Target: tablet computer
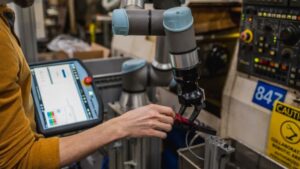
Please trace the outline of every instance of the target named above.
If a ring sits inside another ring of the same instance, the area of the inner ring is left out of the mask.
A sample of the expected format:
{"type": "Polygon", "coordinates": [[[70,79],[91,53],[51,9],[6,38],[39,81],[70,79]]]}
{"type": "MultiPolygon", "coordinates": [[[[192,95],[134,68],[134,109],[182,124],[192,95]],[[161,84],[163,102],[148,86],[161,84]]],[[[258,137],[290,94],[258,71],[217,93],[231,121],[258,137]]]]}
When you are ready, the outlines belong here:
{"type": "Polygon", "coordinates": [[[95,86],[93,82],[92,76],[80,61],[76,59],[69,60],[59,61],[44,63],[30,65],[32,80],[32,94],[36,110],[36,119],[38,131],[42,134],[46,136],[60,135],[85,129],[101,123],[103,119],[103,106],[101,100],[98,96],[95,86]]]}

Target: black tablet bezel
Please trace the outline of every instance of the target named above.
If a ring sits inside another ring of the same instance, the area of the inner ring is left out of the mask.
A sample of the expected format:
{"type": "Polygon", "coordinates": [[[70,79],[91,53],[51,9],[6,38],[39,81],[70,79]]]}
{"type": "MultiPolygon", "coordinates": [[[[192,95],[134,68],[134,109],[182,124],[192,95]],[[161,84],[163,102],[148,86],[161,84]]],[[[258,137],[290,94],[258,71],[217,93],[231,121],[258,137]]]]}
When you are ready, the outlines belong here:
{"type": "MultiPolygon", "coordinates": [[[[77,123],[60,126],[54,128],[46,129],[43,126],[40,116],[42,115],[41,112],[38,112],[38,107],[37,107],[35,98],[33,97],[35,108],[35,120],[36,118],[38,132],[42,134],[47,137],[61,135],[82,130],[93,127],[102,123],[103,121],[104,106],[101,97],[99,97],[99,92],[93,80],[92,85],[92,87],[95,93],[95,96],[98,102],[99,106],[99,110],[98,118],[96,119],[86,121],[82,122],[77,122],[77,123]]],[[[88,75],[88,76],[92,77],[92,75],[90,72],[82,62],[81,60],[77,59],[68,59],[66,60],[60,60],[48,62],[42,62],[34,64],[30,64],[30,71],[33,68],[44,66],[48,66],[67,63],[65,64],[67,64],[71,62],[78,62],[86,71],[88,75]]],[[[32,94],[34,89],[32,87],[32,94]]]]}

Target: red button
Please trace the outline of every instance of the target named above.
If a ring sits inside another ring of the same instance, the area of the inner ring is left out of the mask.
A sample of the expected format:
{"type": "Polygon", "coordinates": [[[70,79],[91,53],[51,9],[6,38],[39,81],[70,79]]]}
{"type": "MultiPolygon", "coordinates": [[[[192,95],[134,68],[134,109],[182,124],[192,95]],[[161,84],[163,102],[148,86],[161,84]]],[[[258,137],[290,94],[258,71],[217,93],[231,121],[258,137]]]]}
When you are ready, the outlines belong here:
{"type": "Polygon", "coordinates": [[[93,78],[91,77],[86,77],[84,80],[84,84],[87,85],[91,85],[93,81],[93,78]]]}
{"type": "Polygon", "coordinates": [[[260,64],[265,65],[269,65],[269,61],[265,60],[262,59],[260,62],[260,64]]]}
{"type": "Polygon", "coordinates": [[[273,62],[271,62],[270,65],[271,67],[275,67],[275,63],[273,62]]]}
{"type": "Polygon", "coordinates": [[[282,66],[281,64],[281,69],[285,71],[289,70],[288,69],[288,66],[283,64],[282,66]]]}

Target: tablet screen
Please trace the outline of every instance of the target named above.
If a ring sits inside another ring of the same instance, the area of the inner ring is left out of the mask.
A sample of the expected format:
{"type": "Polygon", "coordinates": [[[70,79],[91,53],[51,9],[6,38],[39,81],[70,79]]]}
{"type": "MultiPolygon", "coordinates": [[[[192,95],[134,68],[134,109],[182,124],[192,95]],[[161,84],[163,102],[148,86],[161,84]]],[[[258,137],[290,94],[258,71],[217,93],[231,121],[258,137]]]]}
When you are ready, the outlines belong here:
{"type": "Polygon", "coordinates": [[[89,86],[84,85],[81,75],[83,71],[78,71],[78,66],[74,63],[68,63],[64,64],[57,64],[41,66],[38,66],[31,68],[33,87],[33,94],[36,106],[39,112],[39,117],[42,122],[43,126],[43,130],[51,129],[67,125],[74,124],[91,120],[98,118],[98,116],[93,110],[98,108],[94,107],[96,103],[93,97],[94,93],[89,86]]]}

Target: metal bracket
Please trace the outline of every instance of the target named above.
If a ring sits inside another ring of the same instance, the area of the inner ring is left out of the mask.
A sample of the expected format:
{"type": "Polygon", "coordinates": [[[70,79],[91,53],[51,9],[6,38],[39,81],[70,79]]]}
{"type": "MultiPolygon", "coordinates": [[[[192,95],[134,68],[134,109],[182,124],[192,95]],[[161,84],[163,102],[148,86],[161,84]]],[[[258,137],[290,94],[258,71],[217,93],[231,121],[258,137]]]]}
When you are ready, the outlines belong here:
{"type": "Polygon", "coordinates": [[[231,146],[224,140],[219,138],[220,137],[212,136],[208,136],[205,140],[205,154],[204,169],[225,169],[226,165],[229,161],[230,159],[230,155],[235,152],[235,149],[231,146]]]}

